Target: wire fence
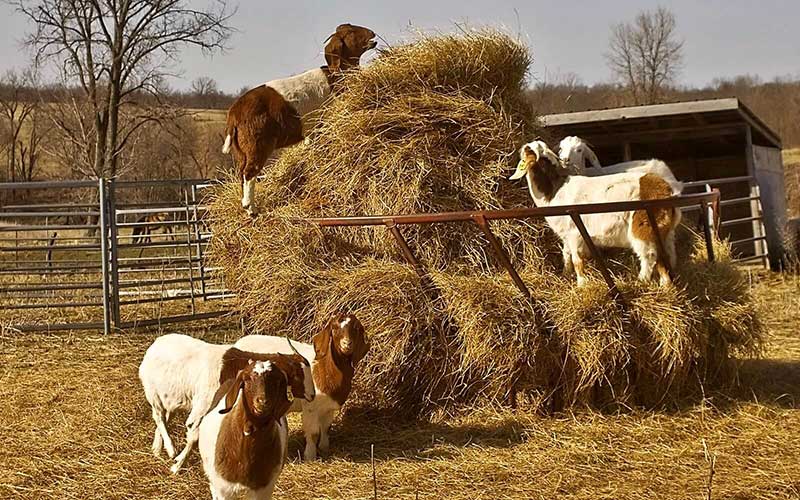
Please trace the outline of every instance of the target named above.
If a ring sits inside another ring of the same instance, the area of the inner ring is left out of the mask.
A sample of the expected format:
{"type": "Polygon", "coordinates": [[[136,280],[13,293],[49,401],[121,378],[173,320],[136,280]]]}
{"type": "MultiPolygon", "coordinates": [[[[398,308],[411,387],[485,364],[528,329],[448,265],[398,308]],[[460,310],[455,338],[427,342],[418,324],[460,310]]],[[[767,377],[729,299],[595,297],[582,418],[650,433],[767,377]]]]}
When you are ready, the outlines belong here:
{"type": "Polygon", "coordinates": [[[116,181],[102,179],[95,181],[79,181],[0,184],[0,190],[25,192],[27,199],[64,200],[57,203],[32,202],[0,206],[0,314],[5,325],[24,331],[71,329],[119,329],[201,319],[226,314],[231,295],[223,286],[217,269],[206,264],[206,250],[211,234],[204,221],[203,191],[213,184],[203,180],[116,181]]]}

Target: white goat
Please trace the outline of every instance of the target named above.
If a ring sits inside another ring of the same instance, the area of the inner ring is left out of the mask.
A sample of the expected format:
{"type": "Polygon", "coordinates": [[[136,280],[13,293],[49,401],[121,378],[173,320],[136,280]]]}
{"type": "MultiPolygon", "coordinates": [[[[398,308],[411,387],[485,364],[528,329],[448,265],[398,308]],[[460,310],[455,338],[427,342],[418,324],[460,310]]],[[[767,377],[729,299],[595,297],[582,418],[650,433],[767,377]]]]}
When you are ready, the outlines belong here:
{"type": "MultiPolygon", "coordinates": [[[[152,447],[153,452],[157,457],[163,447],[170,458],[176,459],[170,470],[176,474],[184,464],[199,438],[199,425],[210,408],[215,394],[223,377],[223,359],[228,352],[234,350],[231,345],[215,345],[181,334],[168,334],[157,338],[147,350],[139,369],[139,376],[144,389],[145,396],[152,408],[152,416],[156,426],[152,447]],[[177,457],[166,427],[170,417],[176,410],[188,410],[189,414],[186,420],[186,445],[177,457]]],[[[313,382],[310,367],[304,364],[305,385],[296,388],[296,396],[312,400],[314,395],[313,382]]],[[[282,339],[289,349],[287,339],[282,339]]]]}
{"type": "Polygon", "coordinates": [[[655,159],[628,161],[607,166],[602,166],[595,153],[587,142],[578,136],[566,136],[559,144],[559,158],[566,167],[575,169],[578,174],[588,176],[595,176],[628,172],[654,173],[668,182],[673,192],[678,193],[682,192],[684,186],[676,178],[665,162],[655,159]],[[588,159],[591,167],[585,166],[588,159]]]}
{"type": "MultiPolygon", "coordinates": [[[[593,177],[571,175],[560,164],[559,158],[541,141],[533,141],[520,149],[520,161],[512,180],[526,177],[531,196],[538,207],[565,205],[667,198],[677,194],[666,180],[652,173],[636,171],[593,177]]],[[[650,280],[653,268],[657,267],[662,285],[671,281],[668,272],[657,260],[657,250],[656,235],[649,224],[645,210],[625,212],[586,214],[581,217],[591,238],[597,246],[631,248],[640,259],[639,280],[650,280]]],[[[567,216],[546,217],[547,222],[562,241],[565,272],[569,272],[574,265],[579,286],[586,282],[583,259],[589,255],[588,248],[571,218],[567,216]]],[[[680,221],[681,211],[675,208],[661,208],[653,210],[672,268],[676,263],[674,231],[680,221]]]]}
{"type": "MultiPolygon", "coordinates": [[[[316,394],[313,402],[303,401],[294,403],[290,411],[302,411],[302,421],[306,442],[304,461],[316,460],[318,444],[321,454],[326,455],[329,450],[329,439],[328,432],[336,411],[344,404],[350,392],[355,369],[360,360],[365,356],[369,348],[363,327],[357,318],[351,314],[345,315],[341,314],[332,318],[324,329],[313,337],[312,345],[293,341],[298,350],[311,364],[316,394]]],[[[249,351],[268,353],[287,353],[286,338],[260,335],[248,335],[236,342],[235,347],[249,351]]]]}

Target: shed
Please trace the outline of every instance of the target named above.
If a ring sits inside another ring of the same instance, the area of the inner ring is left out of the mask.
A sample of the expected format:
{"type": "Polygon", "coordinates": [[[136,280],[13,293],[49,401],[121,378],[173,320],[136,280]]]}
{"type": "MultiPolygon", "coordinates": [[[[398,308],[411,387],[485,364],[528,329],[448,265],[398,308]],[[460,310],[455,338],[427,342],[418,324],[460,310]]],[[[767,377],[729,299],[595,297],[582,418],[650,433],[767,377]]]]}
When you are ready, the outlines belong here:
{"type": "Polygon", "coordinates": [[[545,115],[540,118],[548,133],[555,141],[572,134],[589,141],[603,166],[633,159],[659,158],[668,163],[678,179],[686,183],[686,194],[718,187],[722,195],[720,236],[729,238],[737,261],[744,262],[758,261],[777,269],[783,256],[783,233],[786,222],[786,203],[780,137],[737,98],[727,98],[545,115]]]}

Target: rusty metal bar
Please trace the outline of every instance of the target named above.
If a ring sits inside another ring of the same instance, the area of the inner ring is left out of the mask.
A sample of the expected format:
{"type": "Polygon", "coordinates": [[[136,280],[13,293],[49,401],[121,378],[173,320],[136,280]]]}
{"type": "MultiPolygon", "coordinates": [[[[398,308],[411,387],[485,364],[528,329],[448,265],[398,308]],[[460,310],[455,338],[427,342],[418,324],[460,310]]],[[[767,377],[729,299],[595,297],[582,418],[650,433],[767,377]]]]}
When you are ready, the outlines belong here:
{"type": "Polygon", "coordinates": [[[530,298],[530,293],[526,285],[517,272],[504,249],[491,230],[485,217],[481,214],[476,214],[472,219],[482,231],[489,242],[494,252],[496,257],[500,263],[506,270],[519,290],[528,298],[530,298]]]}
{"type": "Polygon", "coordinates": [[[416,257],[395,223],[393,219],[386,219],[384,223],[391,233],[400,248],[404,258],[414,269],[418,276],[427,282],[429,279],[428,275],[416,257]]]}
{"type": "Polygon", "coordinates": [[[595,246],[581,218],[579,213],[573,211],[568,213],[575,224],[594,259],[597,263],[602,276],[606,283],[613,298],[618,301],[622,301],[622,296],[617,287],[608,269],[605,259],[595,246]]]}
{"type": "Polygon", "coordinates": [[[708,205],[705,201],[701,202],[703,217],[701,217],[702,222],[703,230],[707,253],[707,258],[709,262],[715,262],[715,257],[713,245],[712,233],[707,215],[708,211],[708,205]]]}
{"type": "Polygon", "coordinates": [[[671,268],[665,246],[659,230],[656,219],[651,208],[647,208],[646,212],[649,223],[655,235],[657,250],[657,260],[666,270],[671,281],[674,281],[675,277],[671,268]]]}
{"type": "Polygon", "coordinates": [[[392,219],[396,225],[437,223],[470,221],[477,216],[482,216],[487,220],[515,219],[556,216],[566,216],[572,213],[580,214],[621,212],[639,210],[650,208],[669,208],[696,205],[703,201],[714,202],[719,196],[718,192],[701,193],[661,199],[554,206],[501,210],[452,212],[417,214],[337,217],[306,218],[298,220],[326,227],[337,226],[363,226],[384,225],[386,219],[392,219]]]}

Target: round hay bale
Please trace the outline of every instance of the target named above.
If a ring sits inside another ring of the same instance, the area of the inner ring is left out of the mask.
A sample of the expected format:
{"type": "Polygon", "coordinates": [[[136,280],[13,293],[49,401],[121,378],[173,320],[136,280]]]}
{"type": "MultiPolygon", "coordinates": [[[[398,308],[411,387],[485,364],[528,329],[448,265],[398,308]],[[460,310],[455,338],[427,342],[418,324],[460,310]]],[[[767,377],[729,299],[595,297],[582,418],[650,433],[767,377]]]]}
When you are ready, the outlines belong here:
{"type": "Polygon", "coordinates": [[[506,181],[518,147],[527,138],[539,135],[531,109],[523,101],[530,55],[517,40],[494,31],[423,37],[384,52],[368,66],[345,77],[342,92],[322,109],[310,142],[285,151],[256,189],[261,216],[253,221],[241,210],[239,181],[232,181],[217,189],[211,207],[212,257],[224,270],[227,286],[238,295],[238,308],[253,330],[293,336],[308,341],[335,311],[355,312],[371,337],[372,349],[358,369],[354,402],[416,414],[502,401],[518,390],[538,401],[551,401],[555,407],[579,404],[653,406],[685,396],[696,382],[722,372],[730,354],[758,352],[763,331],[739,273],[727,262],[724,245],[718,244],[719,263],[705,263],[696,235],[682,234],[679,288],[663,289],[636,282],[624,259],[614,269],[628,305],[624,308],[610,300],[602,280],[579,290],[572,277],[560,276],[560,247],[542,220],[492,222],[492,229],[518,267],[533,296],[527,300],[497,264],[480,230],[472,223],[402,226],[403,234],[430,275],[425,281],[407,264],[387,228],[321,228],[301,220],[305,217],[398,214],[531,206],[526,186],[506,181]]]}

